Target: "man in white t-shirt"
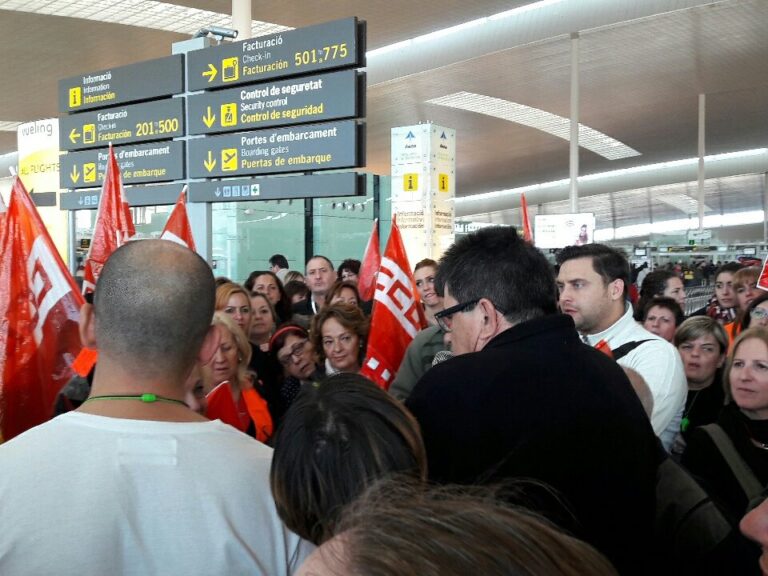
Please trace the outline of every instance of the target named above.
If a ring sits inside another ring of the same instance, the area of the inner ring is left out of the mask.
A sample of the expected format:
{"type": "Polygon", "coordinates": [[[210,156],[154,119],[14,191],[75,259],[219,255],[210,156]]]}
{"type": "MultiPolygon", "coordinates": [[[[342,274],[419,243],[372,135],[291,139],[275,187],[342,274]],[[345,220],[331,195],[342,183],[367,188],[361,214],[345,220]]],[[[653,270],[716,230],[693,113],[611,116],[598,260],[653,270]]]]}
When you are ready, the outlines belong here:
{"type": "Polygon", "coordinates": [[[599,244],[589,244],[582,246],[568,246],[558,253],[557,261],[560,266],[557,279],[559,291],[559,305],[562,312],[571,316],[583,340],[590,345],[600,347],[607,345],[617,362],[623,367],[631,369],[642,377],[653,395],[652,427],[668,451],[678,431],[687,394],[687,383],[681,359],[675,348],[663,339],[651,333],[634,321],[632,307],[628,300],[629,266],[625,256],[614,248],[599,244]]]}
{"type": "Polygon", "coordinates": [[[32,429],[0,446],[0,574],[123,575],[293,574],[312,547],[284,527],[277,515],[269,487],[270,449],[218,421],[208,421],[184,404],[185,382],[196,360],[209,361],[218,345],[217,333],[210,328],[215,289],[212,271],[198,255],[175,243],[160,239],[127,243],[112,255],[99,277],[93,306],[86,304],[81,313],[82,342],[100,351],[90,397],[80,408],[32,429]]]}

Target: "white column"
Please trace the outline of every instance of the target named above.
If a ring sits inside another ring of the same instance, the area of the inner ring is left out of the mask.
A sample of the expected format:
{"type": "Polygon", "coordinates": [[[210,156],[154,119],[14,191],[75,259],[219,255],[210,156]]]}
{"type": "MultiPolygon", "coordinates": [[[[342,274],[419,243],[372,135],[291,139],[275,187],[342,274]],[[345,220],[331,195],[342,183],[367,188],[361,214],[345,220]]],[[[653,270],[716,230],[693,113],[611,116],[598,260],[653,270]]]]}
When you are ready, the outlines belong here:
{"type": "Polygon", "coordinates": [[[570,171],[570,187],[569,196],[571,213],[578,213],[578,187],[579,165],[579,49],[579,33],[571,33],[571,76],[570,121],[570,159],[569,163],[570,171]]]}
{"type": "Polygon", "coordinates": [[[699,223],[698,227],[699,231],[703,230],[704,211],[705,201],[704,183],[705,177],[705,164],[704,160],[705,154],[705,104],[706,98],[705,94],[699,94],[698,121],[698,217],[699,223]]]}
{"type": "Polygon", "coordinates": [[[251,0],[232,0],[232,27],[238,31],[238,35],[237,39],[240,40],[251,38],[252,16],[252,4],[251,0]]]}

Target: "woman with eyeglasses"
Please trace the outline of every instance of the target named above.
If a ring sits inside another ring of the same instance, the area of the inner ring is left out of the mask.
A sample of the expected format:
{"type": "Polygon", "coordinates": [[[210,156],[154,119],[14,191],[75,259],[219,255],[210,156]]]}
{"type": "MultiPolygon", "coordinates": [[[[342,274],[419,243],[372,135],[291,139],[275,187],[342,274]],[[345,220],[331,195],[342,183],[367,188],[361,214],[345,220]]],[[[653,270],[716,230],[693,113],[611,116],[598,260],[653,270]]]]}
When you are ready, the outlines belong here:
{"type": "Polygon", "coordinates": [[[272,410],[273,419],[279,422],[298,394],[303,386],[320,380],[325,374],[323,367],[318,363],[318,359],[309,337],[307,330],[296,324],[287,324],[278,329],[271,338],[269,345],[271,354],[281,368],[281,375],[278,394],[272,410]]]}
{"type": "Polygon", "coordinates": [[[751,327],[768,327],[768,292],[763,292],[761,290],[759,295],[751,300],[745,310],[741,323],[741,331],[745,330],[751,327]]]}
{"type": "Polygon", "coordinates": [[[437,271],[437,262],[431,259],[423,259],[417,263],[414,269],[414,278],[419,295],[428,321],[430,325],[436,325],[435,314],[443,309],[443,298],[436,293],[435,286],[435,278],[437,271]]]}

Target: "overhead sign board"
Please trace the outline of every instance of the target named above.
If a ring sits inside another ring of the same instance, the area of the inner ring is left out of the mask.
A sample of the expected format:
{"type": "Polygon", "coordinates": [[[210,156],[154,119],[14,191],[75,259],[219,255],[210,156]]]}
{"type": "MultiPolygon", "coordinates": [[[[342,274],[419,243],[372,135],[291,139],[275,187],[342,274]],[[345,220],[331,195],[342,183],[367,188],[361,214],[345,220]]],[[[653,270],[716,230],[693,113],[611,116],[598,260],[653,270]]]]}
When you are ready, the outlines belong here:
{"type": "MultiPolygon", "coordinates": [[[[130,206],[172,205],[177,201],[183,186],[175,183],[161,185],[139,186],[124,187],[126,200],[130,206]]],[[[60,209],[65,210],[97,209],[101,193],[101,189],[92,189],[94,190],[64,193],[60,197],[60,209]]]]}
{"type": "Polygon", "coordinates": [[[357,96],[365,90],[358,90],[365,80],[354,70],[341,71],[225,90],[214,91],[188,97],[190,134],[205,134],[217,132],[239,131],[265,127],[331,120],[362,115],[362,106],[357,96]]]}
{"type": "Polygon", "coordinates": [[[118,145],[136,142],[173,138],[184,135],[184,119],[183,100],[179,98],[171,98],[141,104],[129,105],[62,117],[60,121],[59,141],[61,150],[72,150],[92,148],[103,148],[109,144],[118,145]]]}
{"type": "Polygon", "coordinates": [[[343,67],[364,66],[364,24],[358,22],[356,18],[349,18],[280,33],[221,45],[188,53],[187,60],[188,86],[191,91],[258,82],[269,79],[343,67]]]}
{"type": "Polygon", "coordinates": [[[204,178],[294,172],[354,167],[363,164],[363,147],[358,146],[358,133],[362,128],[352,120],[257,131],[189,140],[189,172],[191,178],[204,178]]]}
{"type": "Polygon", "coordinates": [[[712,230],[687,230],[687,240],[691,241],[700,242],[707,241],[711,240],[712,236],[712,230]]]}
{"type": "MultiPolygon", "coordinates": [[[[143,183],[169,181],[184,178],[184,143],[180,141],[165,142],[115,148],[115,155],[121,170],[123,183],[143,183]]],[[[69,189],[95,187],[101,186],[105,175],[108,157],[108,148],[71,152],[60,157],[60,176],[61,188],[69,189]]]]}
{"type": "Polygon", "coordinates": [[[193,202],[215,202],[311,198],[335,197],[364,195],[364,175],[353,172],[340,173],[280,176],[276,177],[260,177],[244,179],[231,179],[203,182],[193,182],[189,184],[189,200],[193,202]]]}
{"type": "Polygon", "coordinates": [[[59,81],[59,112],[75,112],[129,102],[161,97],[181,93],[183,89],[183,59],[181,54],[81,75],[59,81]]]}

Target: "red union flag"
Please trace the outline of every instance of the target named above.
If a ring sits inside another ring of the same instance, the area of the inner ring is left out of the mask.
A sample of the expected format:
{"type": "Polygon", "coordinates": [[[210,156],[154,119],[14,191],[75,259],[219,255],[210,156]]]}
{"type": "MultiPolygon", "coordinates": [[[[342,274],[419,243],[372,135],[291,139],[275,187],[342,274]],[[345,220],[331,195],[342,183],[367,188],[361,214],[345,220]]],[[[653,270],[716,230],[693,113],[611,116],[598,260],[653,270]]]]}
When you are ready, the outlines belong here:
{"type": "Polygon", "coordinates": [[[376,285],[376,277],[381,261],[381,256],[379,246],[378,223],[378,219],[374,219],[372,232],[365,250],[363,259],[358,279],[358,289],[362,300],[367,301],[371,300],[374,296],[376,285]]]}
{"type": "Polygon", "coordinates": [[[529,216],[527,203],[524,192],[521,195],[521,214],[523,233],[523,238],[527,243],[532,243],[533,238],[529,216]]]}
{"type": "Polygon", "coordinates": [[[103,266],[111,253],[136,234],[128,205],[124,198],[120,169],[117,163],[112,146],[110,144],[108,162],[91,243],[84,268],[83,293],[93,291],[103,266]]]}
{"type": "Polygon", "coordinates": [[[171,240],[185,246],[194,251],[196,250],[193,236],[186,208],[185,194],[188,189],[185,185],[170,215],[161,235],[161,239],[171,240]]]}
{"type": "Polygon", "coordinates": [[[1,195],[0,196],[0,236],[2,236],[4,226],[6,217],[7,208],[5,204],[1,195]]]}
{"type": "Polygon", "coordinates": [[[761,272],[759,279],[757,283],[757,287],[762,289],[768,291],[768,259],[767,257],[763,264],[761,272]]]}
{"type": "Polygon", "coordinates": [[[415,283],[395,218],[393,217],[392,228],[377,277],[375,297],[376,304],[373,313],[366,357],[360,373],[387,390],[399,367],[407,347],[413,339],[418,331],[426,326],[426,319],[418,298],[415,283]]]}
{"type": "Polygon", "coordinates": [[[0,373],[0,442],[7,440],[51,418],[55,398],[60,389],[72,376],[71,362],[81,349],[78,328],[79,312],[84,300],[65,266],[21,181],[15,177],[4,228],[0,233],[0,373]]]}

